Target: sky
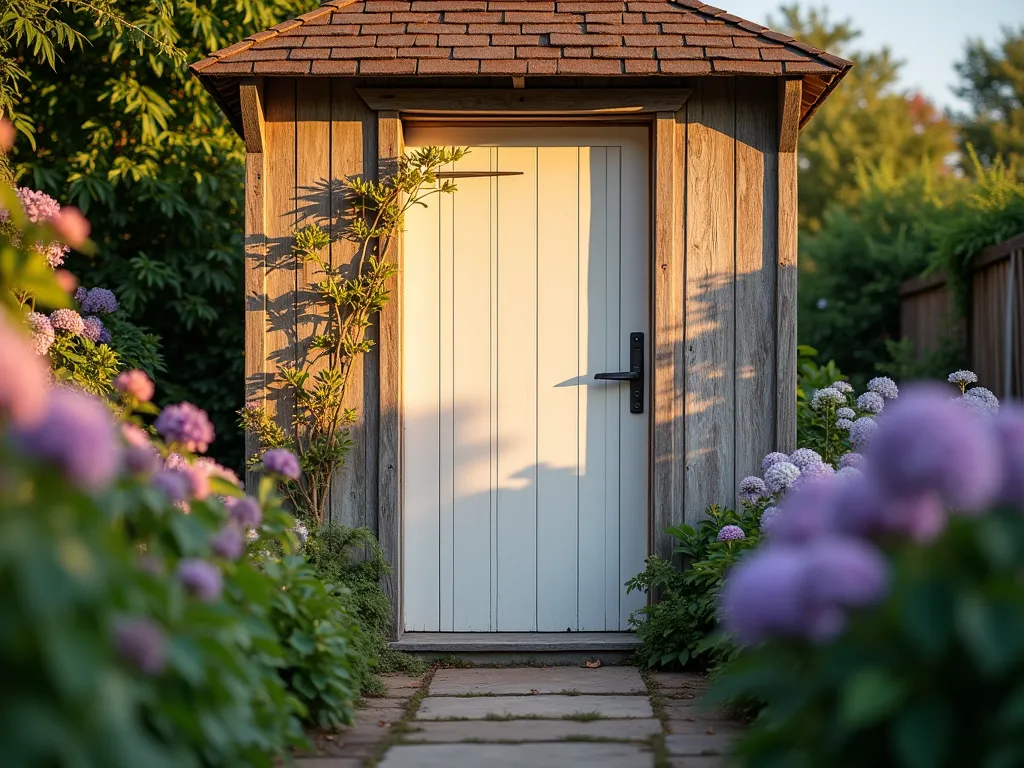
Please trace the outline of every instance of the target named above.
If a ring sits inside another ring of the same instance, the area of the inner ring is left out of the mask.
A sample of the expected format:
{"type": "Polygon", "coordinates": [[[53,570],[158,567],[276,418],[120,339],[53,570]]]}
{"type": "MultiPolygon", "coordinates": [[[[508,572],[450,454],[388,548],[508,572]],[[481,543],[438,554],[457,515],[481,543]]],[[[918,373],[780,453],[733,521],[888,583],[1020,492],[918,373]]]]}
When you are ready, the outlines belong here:
{"type": "MultiPolygon", "coordinates": [[[[991,45],[1001,39],[1001,28],[1005,26],[1021,27],[1024,23],[1024,0],[799,0],[803,7],[828,7],[830,20],[849,20],[863,33],[854,46],[871,51],[888,45],[896,58],[905,62],[901,71],[903,87],[920,91],[941,107],[961,108],[962,104],[950,90],[957,82],[954,64],[961,59],[968,39],[979,38],[991,45]]],[[[777,12],[782,0],[720,0],[712,4],[751,21],[767,25],[769,16],[780,17],[777,12]]]]}

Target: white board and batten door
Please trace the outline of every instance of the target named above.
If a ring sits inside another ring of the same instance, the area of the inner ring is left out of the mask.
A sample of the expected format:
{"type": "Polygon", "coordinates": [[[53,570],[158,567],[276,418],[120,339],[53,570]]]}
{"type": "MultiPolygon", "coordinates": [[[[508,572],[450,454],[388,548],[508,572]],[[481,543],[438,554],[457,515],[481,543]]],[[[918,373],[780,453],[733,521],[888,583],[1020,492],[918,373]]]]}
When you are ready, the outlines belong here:
{"type": "Polygon", "coordinates": [[[406,147],[465,146],[471,151],[445,172],[509,172],[513,174],[458,178],[456,193],[435,195],[408,215],[404,240],[403,375],[403,595],[405,631],[623,631],[629,615],[644,604],[643,594],[626,595],[624,582],[642,569],[648,546],[649,392],[645,391],[643,414],[630,413],[630,383],[594,380],[595,373],[630,370],[630,334],[644,333],[644,382],[650,382],[648,132],[646,127],[407,127],[406,147]]]}

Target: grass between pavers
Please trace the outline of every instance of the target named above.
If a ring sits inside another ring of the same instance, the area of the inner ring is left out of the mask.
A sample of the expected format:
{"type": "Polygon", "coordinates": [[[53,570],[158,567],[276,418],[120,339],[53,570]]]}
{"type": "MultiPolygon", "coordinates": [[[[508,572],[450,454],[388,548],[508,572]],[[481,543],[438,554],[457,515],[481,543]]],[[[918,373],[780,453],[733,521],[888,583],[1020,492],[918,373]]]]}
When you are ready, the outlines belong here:
{"type": "Polygon", "coordinates": [[[640,669],[641,676],[647,688],[648,697],[655,717],[661,722],[662,728],[661,733],[653,735],[648,742],[654,757],[654,768],[670,768],[670,757],[666,742],[666,737],[668,725],[668,716],[660,686],[654,679],[649,669],[640,669]]]}
{"type": "Polygon", "coordinates": [[[574,742],[602,743],[637,744],[646,744],[647,740],[642,739],[636,740],[580,735],[571,735],[555,740],[546,740],[542,742],[527,740],[503,739],[485,739],[468,737],[455,742],[416,742],[421,744],[430,743],[440,744],[447,743],[470,744],[494,744],[511,745],[534,744],[552,744],[574,742]]]}
{"type": "Polygon", "coordinates": [[[483,718],[474,718],[462,716],[450,716],[430,719],[422,722],[457,722],[490,721],[539,720],[546,720],[551,721],[564,720],[580,722],[590,722],[598,720],[620,720],[649,719],[645,718],[624,717],[620,718],[607,718],[596,712],[578,712],[559,716],[545,716],[527,713],[523,714],[511,714],[487,713],[483,718]]]}
{"type": "Polygon", "coordinates": [[[386,736],[377,744],[373,753],[363,761],[363,768],[376,768],[388,750],[400,742],[403,735],[413,730],[411,725],[422,702],[429,694],[429,687],[437,668],[431,667],[423,677],[418,691],[406,700],[402,717],[391,725],[386,736]]]}
{"type": "Polygon", "coordinates": [[[590,696],[616,697],[625,696],[644,696],[648,695],[646,691],[635,690],[628,692],[593,692],[583,693],[576,689],[565,689],[560,691],[548,693],[542,692],[508,692],[502,693],[480,692],[470,692],[454,694],[434,693],[433,696],[439,698],[500,698],[550,696],[557,695],[574,697],[583,695],[590,696]]]}

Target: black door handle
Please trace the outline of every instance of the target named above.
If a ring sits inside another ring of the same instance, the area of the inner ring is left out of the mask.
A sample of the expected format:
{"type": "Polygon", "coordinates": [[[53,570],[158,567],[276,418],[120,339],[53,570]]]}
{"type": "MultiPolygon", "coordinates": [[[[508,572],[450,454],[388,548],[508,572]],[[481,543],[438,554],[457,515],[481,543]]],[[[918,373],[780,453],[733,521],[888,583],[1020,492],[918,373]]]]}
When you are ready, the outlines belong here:
{"type": "Polygon", "coordinates": [[[635,332],[630,334],[630,370],[618,372],[603,372],[594,375],[595,380],[626,381],[630,382],[630,412],[636,414],[644,413],[644,333],[635,332]]]}

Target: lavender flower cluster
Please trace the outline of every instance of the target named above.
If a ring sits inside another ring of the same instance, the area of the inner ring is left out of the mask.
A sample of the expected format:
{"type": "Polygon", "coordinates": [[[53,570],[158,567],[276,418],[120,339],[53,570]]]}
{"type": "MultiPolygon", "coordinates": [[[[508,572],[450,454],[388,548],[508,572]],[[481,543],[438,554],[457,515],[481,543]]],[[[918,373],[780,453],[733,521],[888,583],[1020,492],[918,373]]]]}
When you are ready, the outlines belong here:
{"type": "Polygon", "coordinates": [[[819,478],[799,484],[778,507],[765,510],[761,520],[767,543],[743,561],[726,577],[720,604],[722,623],[740,644],[753,645],[775,637],[799,638],[816,642],[828,641],[843,630],[850,611],[875,605],[886,597],[889,567],[878,543],[893,538],[926,543],[942,533],[951,515],[978,515],[999,504],[1024,510],[1024,408],[1003,408],[996,418],[982,418],[955,403],[939,388],[925,386],[912,391],[891,407],[863,455],[850,453],[839,462],[844,479],[819,478]]]}

